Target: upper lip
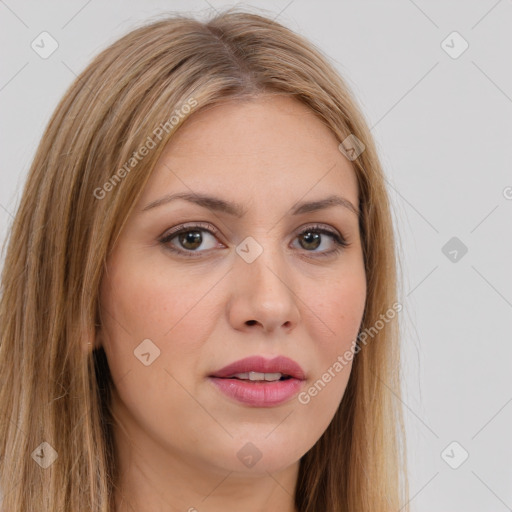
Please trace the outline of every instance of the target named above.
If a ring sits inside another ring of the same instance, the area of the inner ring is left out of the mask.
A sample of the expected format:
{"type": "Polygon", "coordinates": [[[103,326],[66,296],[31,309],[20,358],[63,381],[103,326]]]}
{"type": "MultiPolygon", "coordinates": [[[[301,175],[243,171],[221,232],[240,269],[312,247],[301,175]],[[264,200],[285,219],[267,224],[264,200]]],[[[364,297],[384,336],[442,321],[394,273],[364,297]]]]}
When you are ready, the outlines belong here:
{"type": "Polygon", "coordinates": [[[279,373],[290,376],[297,379],[304,380],[305,374],[300,365],[291,359],[283,356],[279,356],[272,359],[267,359],[261,356],[251,356],[232,363],[222,368],[211,375],[211,377],[224,378],[231,377],[236,374],[249,372],[270,373],[279,373]]]}

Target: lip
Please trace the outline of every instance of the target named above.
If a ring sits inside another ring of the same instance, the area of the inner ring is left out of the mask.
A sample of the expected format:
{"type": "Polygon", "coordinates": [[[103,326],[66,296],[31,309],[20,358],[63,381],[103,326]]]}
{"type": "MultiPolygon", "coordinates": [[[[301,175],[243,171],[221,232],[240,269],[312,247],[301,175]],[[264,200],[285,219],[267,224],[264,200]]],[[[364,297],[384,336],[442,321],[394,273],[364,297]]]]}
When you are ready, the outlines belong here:
{"type": "Polygon", "coordinates": [[[260,356],[253,356],[232,363],[212,374],[208,378],[223,394],[240,403],[255,407],[272,407],[286,402],[299,392],[305,381],[305,374],[301,367],[294,361],[284,356],[280,356],[273,359],[266,359],[260,356]],[[288,375],[292,378],[282,381],[252,382],[231,378],[234,374],[250,372],[251,371],[265,373],[279,373],[288,375]]]}
{"type": "Polygon", "coordinates": [[[210,377],[225,378],[230,377],[235,374],[253,371],[263,373],[280,373],[288,375],[296,379],[301,380],[305,380],[305,374],[300,365],[291,359],[283,356],[279,356],[272,359],[267,359],[261,356],[251,356],[232,363],[213,373],[210,377]]]}

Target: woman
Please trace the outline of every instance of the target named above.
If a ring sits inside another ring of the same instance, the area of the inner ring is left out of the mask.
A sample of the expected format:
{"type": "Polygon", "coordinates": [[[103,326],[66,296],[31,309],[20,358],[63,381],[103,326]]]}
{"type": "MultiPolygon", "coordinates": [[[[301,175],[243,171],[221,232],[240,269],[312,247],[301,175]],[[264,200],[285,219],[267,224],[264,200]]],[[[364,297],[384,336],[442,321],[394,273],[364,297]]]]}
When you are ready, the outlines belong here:
{"type": "Polygon", "coordinates": [[[393,229],[383,175],[370,132],[348,88],[323,55],[301,36],[262,16],[229,10],[204,23],[185,17],[168,18],[134,30],[103,51],[74,82],[58,106],[38,148],[12,229],[2,276],[1,321],[1,483],[4,511],[102,511],[218,510],[323,512],[407,510],[407,491],[400,395],[396,274],[393,229]]]}

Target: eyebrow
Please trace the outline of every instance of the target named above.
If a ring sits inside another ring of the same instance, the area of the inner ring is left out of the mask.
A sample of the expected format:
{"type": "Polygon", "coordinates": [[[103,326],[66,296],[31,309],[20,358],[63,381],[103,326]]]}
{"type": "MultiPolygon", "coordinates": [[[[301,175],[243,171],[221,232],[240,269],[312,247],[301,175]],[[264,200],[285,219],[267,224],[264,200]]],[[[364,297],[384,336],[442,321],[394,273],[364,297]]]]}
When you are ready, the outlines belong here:
{"type": "MultiPolygon", "coordinates": [[[[240,218],[248,212],[241,204],[227,201],[220,198],[199,193],[176,193],[174,194],[169,194],[147,204],[141,211],[146,211],[179,199],[187,201],[212,210],[222,212],[240,218]]],[[[331,195],[323,199],[308,202],[304,201],[295,204],[292,209],[291,214],[296,215],[317,211],[336,206],[341,206],[351,211],[359,218],[360,212],[350,201],[340,196],[335,195],[331,195]]]]}

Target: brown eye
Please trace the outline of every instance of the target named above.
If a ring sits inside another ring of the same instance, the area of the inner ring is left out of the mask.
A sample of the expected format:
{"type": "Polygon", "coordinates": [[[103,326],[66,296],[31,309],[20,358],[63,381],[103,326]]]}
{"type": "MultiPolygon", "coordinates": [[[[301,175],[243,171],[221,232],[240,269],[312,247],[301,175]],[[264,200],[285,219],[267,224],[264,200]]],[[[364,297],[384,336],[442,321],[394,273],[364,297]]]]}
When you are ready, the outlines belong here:
{"type": "Polygon", "coordinates": [[[180,226],[163,236],[159,241],[166,248],[176,253],[186,256],[198,256],[210,249],[217,247],[219,243],[215,235],[215,228],[210,224],[198,225],[180,226]]]}
{"type": "Polygon", "coordinates": [[[181,246],[188,250],[194,250],[201,246],[202,241],[203,243],[203,238],[200,231],[188,231],[182,233],[178,235],[179,243],[180,241],[181,246]]]}
{"type": "Polygon", "coordinates": [[[317,249],[320,245],[322,240],[321,239],[321,234],[310,231],[305,231],[300,236],[305,243],[301,244],[304,249],[311,250],[317,249]]]}
{"type": "Polygon", "coordinates": [[[299,241],[299,246],[307,252],[319,257],[330,256],[337,253],[342,249],[349,245],[345,238],[336,232],[321,226],[312,226],[305,229],[296,236],[299,241]],[[327,243],[327,247],[322,250],[318,250],[321,246],[325,246],[327,243]],[[329,239],[331,240],[329,245],[329,239]]]}

